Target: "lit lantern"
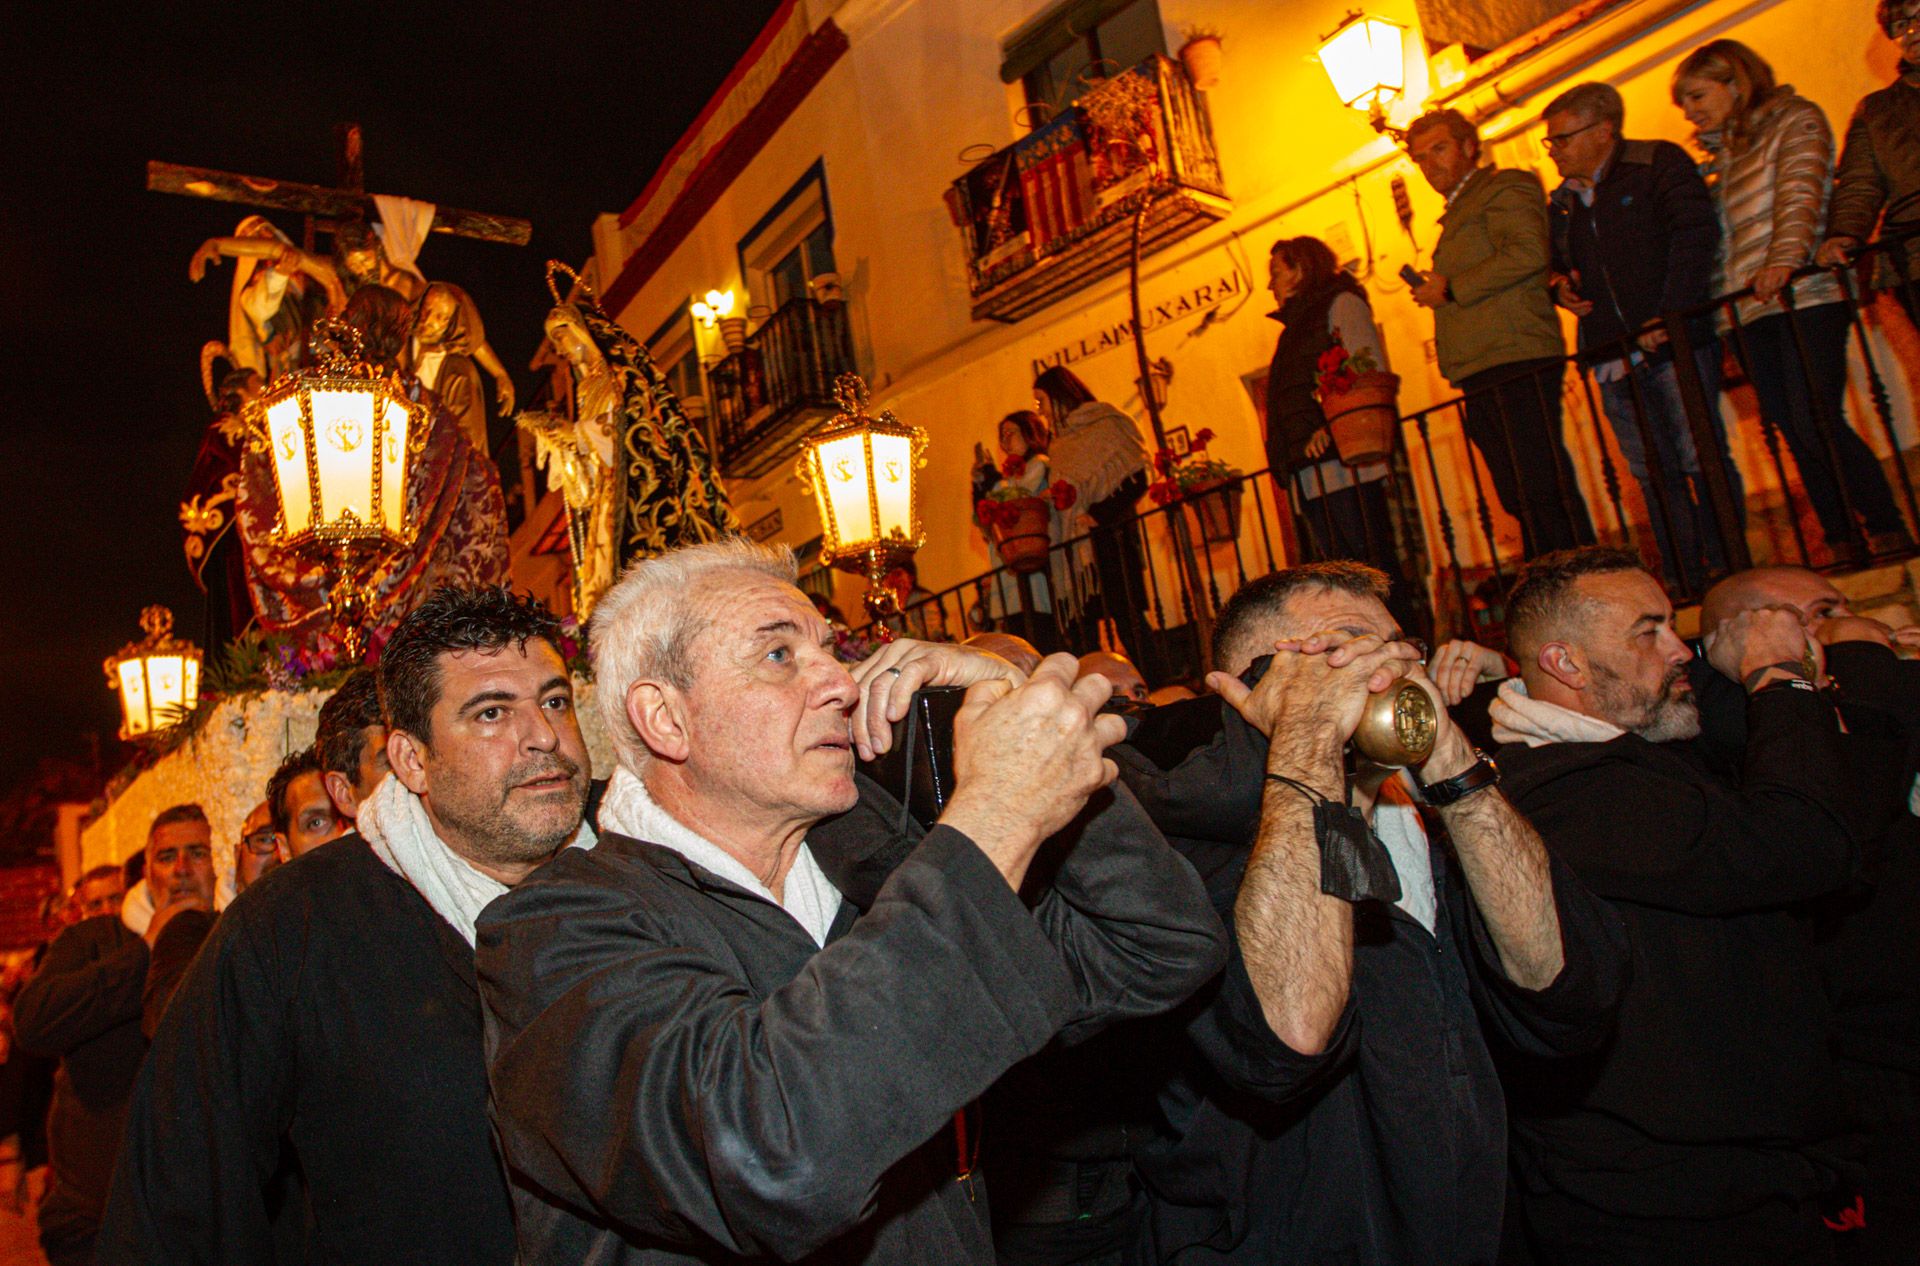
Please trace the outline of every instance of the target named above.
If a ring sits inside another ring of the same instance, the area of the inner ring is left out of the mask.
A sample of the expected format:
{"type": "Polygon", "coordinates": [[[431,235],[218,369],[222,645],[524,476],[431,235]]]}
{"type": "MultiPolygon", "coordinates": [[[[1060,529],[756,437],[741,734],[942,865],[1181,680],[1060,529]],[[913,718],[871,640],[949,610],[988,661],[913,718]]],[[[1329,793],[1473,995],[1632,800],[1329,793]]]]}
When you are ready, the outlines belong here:
{"type": "Polygon", "coordinates": [[[1335,31],[1323,39],[1318,55],[1343,105],[1367,113],[1376,131],[1389,131],[1385,111],[1386,103],[1399,98],[1405,89],[1404,26],[1386,20],[1367,16],[1353,10],[1335,31]]]}
{"type": "Polygon", "coordinates": [[[197,706],[202,653],[195,644],[171,636],[173,617],[165,606],[149,606],[142,611],[139,623],[148,636],[126,646],[103,663],[110,689],[118,691],[124,716],[120,736],[124,741],[152,738],[180,721],[197,706]]]}
{"type": "Polygon", "coordinates": [[[703,300],[695,300],[691,306],[692,313],[700,322],[704,328],[713,329],[719,320],[731,315],[735,300],[732,290],[725,291],[711,290],[706,293],[703,300]]]}
{"type": "Polygon", "coordinates": [[[917,471],[924,463],[925,431],[899,422],[889,411],[871,417],[866,411],[869,395],[865,382],[855,374],[842,374],[836,381],[835,393],[842,412],[804,440],[798,473],[816,500],[823,528],[823,560],[844,569],[864,573],[870,582],[865,604],[876,621],[897,612],[896,594],[883,582],[888,569],[925,543],[917,502],[917,471]]]}
{"type": "Polygon", "coordinates": [[[378,555],[408,543],[415,529],[406,516],[409,472],[424,444],[428,420],[426,407],[410,399],[397,375],[362,361],[357,330],[331,319],[316,323],[314,346],[326,348],[314,364],[279,376],[247,410],[250,443],[270,459],[279,509],[267,539],[271,545],[323,559],[331,564],[329,601],[335,616],[336,636],[351,658],[361,654],[367,596],[358,574],[378,555]],[[354,345],[350,355],[341,344],[354,345]]]}

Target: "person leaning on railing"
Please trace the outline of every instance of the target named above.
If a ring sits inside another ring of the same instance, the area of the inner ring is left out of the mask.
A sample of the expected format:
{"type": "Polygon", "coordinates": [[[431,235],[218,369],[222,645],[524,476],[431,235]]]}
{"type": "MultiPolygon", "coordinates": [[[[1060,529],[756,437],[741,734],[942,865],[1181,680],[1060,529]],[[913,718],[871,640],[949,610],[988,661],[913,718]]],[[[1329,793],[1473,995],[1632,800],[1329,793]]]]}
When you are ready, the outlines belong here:
{"type": "Polygon", "coordinates": [[[1920,305],[1911,289],[1919,263],[1911,238],[1920,237],[1920,149],[1913,141],[1920,133],[1920,3],[1880,0],[1875,14],[1878,26],[1901,50],[1900,74],[1893,83],[1866,96],[1858,105],[1849,125],[1832,195],[1827,239],[1816,255],[1816,262],[1828,266],[1846,265],[1879,225],[1882,238],[1900,242],[1874,265],[1874,285],[1898,287],[1895,293],[1912,321],[1920,326],[1920,305]]]}
{"type": "MultiPolygon", "coordinates": [[[[1769,64],[1737,40],[1710,41],[1687,56],[1673,74],[1672,98],[1696,129],[1695,139],[1710,153],[1714,193],[1723,225],[1718,291],[1751,290],[1731,304],[1741,330],[1735,340],[1767,421],[1784,434],[1828,545],[1841,558],[1856,562],[1860,546],[1850,510],[1864,520],[1870,554],[1897,552],[1913,545],[1874,452],[1846,423],[1842,409],[1846,384],[1849,313],[1845,294],[1831,274],[1794,279],[1795,272],[1809,264],[1825,218],[1834,150],[1831,130],[1819,106],[1777,83],[1769,64]]],[[[1723,308],[1723,329],[1732,325],[1723,308]]]]}
{"type": "Polygon", "coordinates": [[[1592,542],[1593,528],[1563,440],[1561,400],[1565,345],[1549,292],[1549,229],[1543,185],[1533,172],[1483,165],[1478,131],[1458,110],[1434,110],[1413,121],[1405,135],[1406,150],[1432,187],[1448,200],[1429,278],[1411,291],[1415,302],[1434,311],[1436,352],[1442,374],[1463,396],[1464,429],[1486,465],[1502,507],[1520,520],[1525,554],[1592,542]]]}

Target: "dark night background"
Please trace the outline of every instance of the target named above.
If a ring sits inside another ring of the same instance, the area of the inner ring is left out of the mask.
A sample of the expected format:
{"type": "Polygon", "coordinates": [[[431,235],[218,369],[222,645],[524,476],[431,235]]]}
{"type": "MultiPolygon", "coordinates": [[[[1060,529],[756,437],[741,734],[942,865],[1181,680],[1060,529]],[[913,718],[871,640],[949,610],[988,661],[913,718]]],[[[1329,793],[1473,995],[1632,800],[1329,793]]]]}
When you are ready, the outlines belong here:
{"type": "MultiPolygon", "coordinates": [[[[394,2],[383,4],[8,5],[0,87],[5,179],[0,219],[0,502],[4,503],[0,617],[0,798],[25,785],[46,758],[95,762],[108,772],[125,758],[113,736],[119,711],[101,670],[102,659],[138,635],[137,612],[151,602],[171,606],[180,631],[198,641],[204,603],[186,568],[176,512],[208,412],[197,377],[200,345],[225,336],[231,262],[191,285],[187,262],[203,239],[230,233],[247,208],[144,191],[147,159],[325,185],[335,181],[333,123],[363,124],[367,189],[532,220],[532,244],[519,248],[433,234],[420,256],[424,273],[468,288],[525,401],[547,296],[543,279],[548,257],[579,265],[589,256],[593,216],[626,207],[776,7],[775,0],[562,4],[394,2]]],[[[299,240],[299,216],[275,213],[280,228],[299,240]]],[[[0,839],[0,854],[26,842],[0,839]]]]}

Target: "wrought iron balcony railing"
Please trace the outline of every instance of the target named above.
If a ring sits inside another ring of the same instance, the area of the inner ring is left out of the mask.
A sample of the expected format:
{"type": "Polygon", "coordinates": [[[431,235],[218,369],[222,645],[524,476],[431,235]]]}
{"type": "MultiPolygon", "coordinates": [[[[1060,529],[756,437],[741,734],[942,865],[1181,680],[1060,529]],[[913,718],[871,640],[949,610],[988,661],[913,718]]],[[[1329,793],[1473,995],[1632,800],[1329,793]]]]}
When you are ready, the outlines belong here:
{"type": "Polygon", "coordinates": [[[855,370],[845,303],[799,298],[786,303],[747,337],[746,346],[710,367],[707,377],[721,472],[730,477],[756,477],[774,469],[797,454],[799,439],[813,420],[836,411],[831,389],[837,375],[855,370]]]}
{"type": "Polygon", "coordinates": [[[1143,254],[1169,245],[1224,217],[1230,211],[1206,110],[1181,67],[1166,57],[1156,56],[1092,89],[1056,118],[981,162],[948,189],[948,208],[965,241],[974,318],[1012,322],[1127,267],[1135,216],[1146,208],[1140,231],[1143,254]]]}

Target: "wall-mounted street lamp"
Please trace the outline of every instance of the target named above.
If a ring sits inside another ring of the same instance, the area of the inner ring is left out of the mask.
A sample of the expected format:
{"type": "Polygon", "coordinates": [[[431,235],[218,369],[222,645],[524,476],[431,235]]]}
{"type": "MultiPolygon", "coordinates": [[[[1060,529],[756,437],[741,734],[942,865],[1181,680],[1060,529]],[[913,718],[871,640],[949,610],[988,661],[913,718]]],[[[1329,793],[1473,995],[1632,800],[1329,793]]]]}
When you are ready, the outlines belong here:
{"type": "Polygon", "coordinates": [[[1341,102],[1350,108],[1367,113],[1374,130],[1386,134],[1394,131],[1387,122],[1386,106],[1401,97],[1405,89],[1404,39],[1407,28],[1388,20],[1366,16],[1356,9],[1330,34],[1322,39],[1318,56],[1341,102]]]}

